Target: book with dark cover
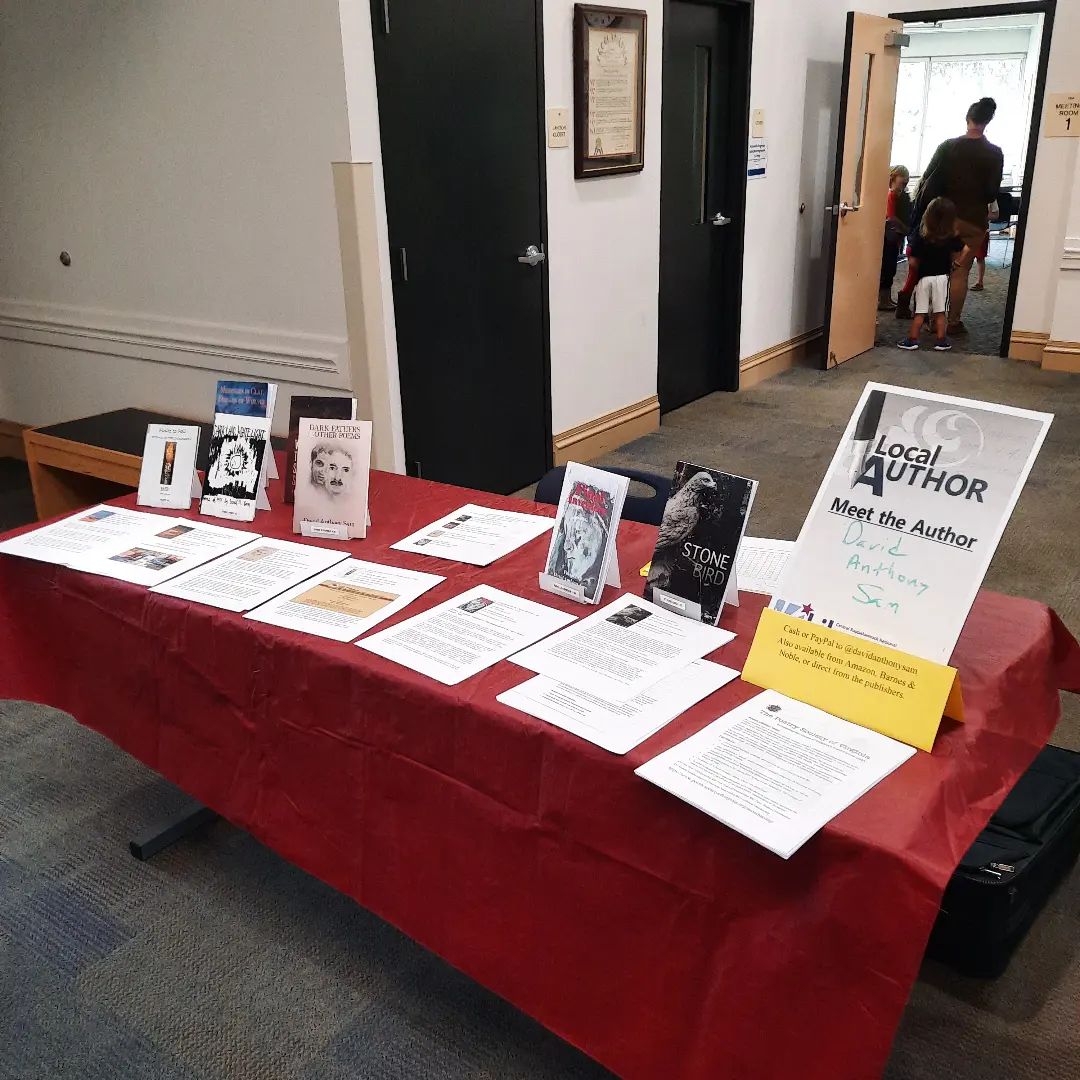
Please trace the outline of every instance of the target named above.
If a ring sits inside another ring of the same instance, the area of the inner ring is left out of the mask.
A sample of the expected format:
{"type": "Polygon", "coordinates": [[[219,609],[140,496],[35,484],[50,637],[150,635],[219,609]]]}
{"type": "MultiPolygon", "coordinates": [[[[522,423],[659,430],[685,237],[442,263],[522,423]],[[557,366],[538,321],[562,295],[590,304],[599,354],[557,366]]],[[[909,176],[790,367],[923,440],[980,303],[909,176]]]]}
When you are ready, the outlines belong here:
{"type": "Polygon", "coordinates": [[[355,420],[356,398],[335,396],[295,396],[291,398],[287,448],[284,500],[288,505],[294,502],[296,479],[296,447],[301,419],[346,420],[355,420]]]}
{"type": "Polygon", "coordinates": [[[746,526],[758,481],[709,469],[687,462],[679,462],[676,467],[645,589],[644,597],[667,609],[707,623],[715,623],[719,617],[735,566],[736,555],[746,526]]]}

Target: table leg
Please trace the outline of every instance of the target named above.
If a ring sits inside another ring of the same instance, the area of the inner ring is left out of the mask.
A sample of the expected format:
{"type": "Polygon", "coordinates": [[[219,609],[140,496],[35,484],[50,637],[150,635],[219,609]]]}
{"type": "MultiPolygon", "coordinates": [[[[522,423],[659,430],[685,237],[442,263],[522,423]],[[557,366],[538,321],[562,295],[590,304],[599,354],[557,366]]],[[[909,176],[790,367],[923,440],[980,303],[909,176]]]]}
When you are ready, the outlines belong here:
{"type": "Polygon", "coordinates": [[[133,856],[141,861],[146,861],[167,847],[189,835],[200,828],[218,819],[219,814],[192,799],[182,809],[149,827],[129,842],[129,848],[133,856]]]}

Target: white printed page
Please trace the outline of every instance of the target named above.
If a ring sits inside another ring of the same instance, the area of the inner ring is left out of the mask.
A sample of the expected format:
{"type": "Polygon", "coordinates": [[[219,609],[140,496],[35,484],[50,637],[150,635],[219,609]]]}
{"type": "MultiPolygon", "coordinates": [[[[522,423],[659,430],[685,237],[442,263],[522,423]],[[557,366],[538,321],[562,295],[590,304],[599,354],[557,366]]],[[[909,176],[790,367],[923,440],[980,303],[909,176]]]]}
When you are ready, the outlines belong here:
{"type": "Polygon", "coordinates": [[[784,858],[788,858],[827,823],[915,753],[915,749],[777,693],[768,690],[711,723],[701,731],[638,768],[635,773],[784,858]]]}
{"type": "Polygon", "coordinates": [[[247,614],[248,619],[348,643],[403,608],[427,591],[444,580],[441,576],[351,559],[347,559],[323,573],[304,582],[247,614]]]}
{"type": "Polygon", "coordinates": [[[481,585],[412,618],[357,642],[357,646],[449,685],[455,685],[573,621],[574,616],[488,586],[481,585]]]}
{"type": "Polygon", "coordinates": [[[148,425],[141,466],[137,498],[138,505],[185,510],[190,509],[200,433],[199,426],[148,425]]]}
{"type": "Polygon", "coordinates": [[[392,545],[392,549],[418,553],[479,566],[487,566],[553,528],[554,519],[529,514],[493,509],[467,504],[392,545]]]}
{"type": "Polygon", "coordinates": [[[154,528],[162,521],[171,523],[172,519],[156,515],[110,506],[99,505],[79,512],[67,518],[0,543],[0,552],[55,564],[68,565],[102,545],[118,539],[133,538],[154,528]]]}
{"type": "Polygon", "coordinates": [[[347,552],[265,538],[152,589],[152,591],[236,612],[244,612],[265,603],[276,596],[346,558],[347,552]]]}
{"type": "Polygon", "coordinates": [[[500,702],[561,728],[616,754],[625,754],[648,738],[682,713],[737,677],[738,671],[703,659],[694,661],[625,702],[614,702],[584,692],[539,675],[498,696],[500,702]]]}
{"type": "Polygon", "coordinates": [[[603,699],[625,702],[677,670],[733,640],[734,633],[672,614],[644,599],[626,594],[611,604],[564,631],[512,657],[515,664],[603,699]]]}
{"type": "Polygon", "coordinates": [[[738,550],[736,565],[738,588],[743,591],[772,595],[778,587],[783,573],[796,544],[792,541],[744,536],[738,550]]]}
{"type": "Polygon", "coordinates": [[[72,564],[75,569],[137,584],[152,586],[169,580],[258,539],[258,534],[214,525],[193,519],[156,518],[153,531],[100,546],[72,564]]]}

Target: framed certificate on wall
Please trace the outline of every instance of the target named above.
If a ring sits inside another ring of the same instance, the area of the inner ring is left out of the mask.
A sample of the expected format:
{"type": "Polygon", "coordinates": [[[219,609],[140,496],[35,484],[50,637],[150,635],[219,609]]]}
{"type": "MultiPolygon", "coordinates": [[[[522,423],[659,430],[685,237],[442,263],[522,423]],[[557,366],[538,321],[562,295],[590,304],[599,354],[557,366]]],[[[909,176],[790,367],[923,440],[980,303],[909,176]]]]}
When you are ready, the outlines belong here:
{"type": "Polygon", "coordinates": [[[644,11],[577,3],[574,10],[574,95],[575,179],[642,171],[644,162],[644,115],[645,95],[646,15],[644,11]]]}

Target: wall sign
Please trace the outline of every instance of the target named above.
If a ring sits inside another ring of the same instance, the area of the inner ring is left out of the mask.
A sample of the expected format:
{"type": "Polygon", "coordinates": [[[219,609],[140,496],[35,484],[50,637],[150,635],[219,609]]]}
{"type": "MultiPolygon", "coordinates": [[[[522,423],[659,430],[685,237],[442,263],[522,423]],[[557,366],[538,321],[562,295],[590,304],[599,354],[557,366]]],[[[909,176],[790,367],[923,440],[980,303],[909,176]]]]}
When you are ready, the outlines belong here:
{"type": "Polygon", "coordinates": [[[546,109],[547,127],[547,147],[552,148],[566,148],[569,144],[568,136],[569,132],[568,109],[560,107],[546,109]]]}
{"type": "Polygon", "coordinates": [[[1042,134],[1047,137],[1080,137],[1080,93],[1046,94],[1046,108],[1042,134]]]}
{"type": "Polygon", "coordinates": [[[766,175],[768,152],[766,138],[750,138],[749,143],[747,165],[747,178],[762,178],[766,175]]]}
{"type": "Polygon", "coordinates": [[[574,10],[575,158],[575,179],[642,171],[643,167],[646,35],[646,13],[642,11],[577,3],[574,10]]]}

